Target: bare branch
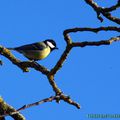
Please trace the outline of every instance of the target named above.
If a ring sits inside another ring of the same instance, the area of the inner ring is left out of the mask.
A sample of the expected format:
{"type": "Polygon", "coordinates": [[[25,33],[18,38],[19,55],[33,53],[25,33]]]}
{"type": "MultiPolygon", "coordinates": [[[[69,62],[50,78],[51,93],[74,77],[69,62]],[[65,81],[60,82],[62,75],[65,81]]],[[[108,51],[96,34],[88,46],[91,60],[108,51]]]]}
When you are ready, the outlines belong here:
{"type": "Polygon", "coordinates": [[[101,14],[110,20],[118,24],[120,24],[120,18],[113,17],[110,12],[117,9],[119,6],[120,8],[120,0],[118,0],[117,4],[111,7],[107,8],[103,8],[99,6],[98,5],[97,3],[92,0],[85,0],[85,2],[91,6],[96,12],[97,13],[97,17],[102,23],[103,19],[100,15],[101,14]]]}
{"type": "Polygon", "coordinates": [[[25,120],[24,116],[18,112],[13,115],[10,114],[17,111],[11,106],[6,103],[2,98],[1,96],[0,98],[0,119],[2,120],[3,119],[4,120],[4,118],[6,115],[10,115],[13,119],[14,117],[14,120],[25,120]]]}
{"type": "Polygon", "coordinates": [[[116,37],[112,37],[112,38],[108,40],[104,40],[91,42],[86,41],[82,42],[75,42],[71,45],[74,47],[79,47],[92,46],[96,46],[105,45],[109,45],[113,42],[115,42],[120,41],[120,36],[116,37]]]}
{"type": "Polygon", "coordinates": [[[20,62],[19,65],[22,69],[22,67],[24,68],[28,67],[26,68],[32,68],[40,72],[45,75],[49,74],[49,70],[43,66],[37,63],[38,62],[27,61],[23,61],[25,62],[20,62]]]}
{"type": "Polygon", "coordinates": [[[50,74],[48,74],[48,77],[47,75],[50,85],[52,86],[53,90],[56,94],[57,95],[61,94],[62,92],[58,87],[54,79],[54,75],[50,74]]]}
{"type": "Polygon", "coordinates": [[[3,63],[1,59],[0,61],[0,65],[3,65],[3,63]]]}
{"type": "MultiPolygon", "coordinates": [[[[46,98],[42,100],[29,104],[23,106],[16,111],[18,112],[27,108],[34,107],[32,106],[37,106],[44,103],[49,102],[51,102],[55,100],[60,101],[60,100],[64,100],[65,102],[69,102],[69,104],[71,104],[75,106],[79,109],[80,107],[80,105],[75,102],[71,100],[69,96],[66,96],[64,94],[53,96],[52,96],[48,98],[46,98]]],[[[14,114],[14,113],[13,112],[13,114],[14,114]]]]}
{"type": "Polygon", "coordinates": [[[57,74],[56,73],[62,66],[64,62],[69,54],[71,49],[71,45],[68,45],[65,50],[56,64],[52,70],[51,68],[50,74],[55,75],[53,74],[57,74]]]}
{"type": "MultiPolygon", "coordinates": [[[[104,27],[92,28],[77,28],[67,29],[63,32],[64,38],[67,44],[66,48],[65,50],[56,64],[53,68],[54,69],[51,69],[50,73],[51,75],[55,75],[58,70],[60,70],[60,69],[62,66],[64,62],[67,58],[68,54],[69,56],[70,51],[73,46],[77,47],[78,43],[74,43],[72,41],[69,35],[69,33],[76,32],[83,32],[85,31],[94,32],[96,33],[102,31],[115,31],[120,32],[120,28],[119,27],[109,26],[108,27],[104,27]]],[[[104,41],[103,43],[103,41],[99,41],[99,42],[84,42],[79,43],[80,44],[78,45],[83,47],[89,45],[89,46],[93,44],[95,45],[95,43],[97,44],[96,45],[99,43],[99,45],[102,45],[106,43],[108,44],[108,41],[104,41]]]]}
{"type": "Polygon", "coordinates": [[[70,99],[70,96],[66,96],[63,94],[61,94],[60,99],[61,99],[70,104],[77,107],[79,110],[81,108],[79,104],[74,101],[70,99]]]}
{"type": "Polygon", "coordinates": [[[115,10],[120,7],[120,0],[118,0],[118,2],[114,5],[108,8],[103,8],[104,12],[110,12],[115,10]]]}
{"type": "Polygon", "coordinates": [[[87,31],[97,33],[101,31],[113,31],[120,32],[120,27],[110,26],[106,27],[101,27],[95,28],[91,28],[87,27],[89,28],[86,27],[82,28],[78,28],[77,27],[75,28],[67,29],[63,32],[66,34],[74,32],[83,32],[87,31]]]}
{"type": "Polygon", "coordinates": [[[0,115],[0,118],[3,118],[10,115],[11,116],[16,120],[26,120],[22,118],[24,117],[22,116],[21,115],[19,112],[26,109],[34,106],[38,106],[39,105],[47,102],[51,102],[55,100],[56,100],[58,104],[60,100],[63,100],[68,103],[78,108],[79,109],[80,109],[80,105],[77,103],[71,100],[69,96],[66,96],[63,94],[60,95],[52,96],[48,98],[46,98],[42,100],[29,104],[23,106],[16,110],[13,108],[12,107],[13,110],[0,115]],[[19,115],[19,118],[15,117],[19,115]]]}

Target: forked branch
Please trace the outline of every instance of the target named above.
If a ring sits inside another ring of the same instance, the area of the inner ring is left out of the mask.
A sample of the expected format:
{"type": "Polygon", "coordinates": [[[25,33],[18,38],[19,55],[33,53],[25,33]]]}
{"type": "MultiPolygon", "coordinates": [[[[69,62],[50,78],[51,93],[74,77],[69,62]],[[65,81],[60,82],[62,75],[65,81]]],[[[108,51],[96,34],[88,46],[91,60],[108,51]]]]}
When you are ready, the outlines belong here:
{"type": "MultiPolygon", "coordinates": [[[[87,31],[97,33],[101,31],[113,31],[120,32],[120,27],[110,26],[106,27],[90,28],[73,28],[64,30],[63,35],[66,42],[66,47],[62,54],[60,58],[57,62],[55,66],[50,70],[43,66],[35,62],[29,61],[22,61],[15,57],[8,49],[3,46],[0,46],[0,54],[5,57],[9,60],[15,65],[20,68],[23,72],[29,72],[29,68],[32,68],[39,72],[43,74],[47,77],[50,84],[52,88],[55,93],[55,95],[45,99],[41,100],[37,102],[22,106],[22,107],[17,110],[16,110],[12,107],[4,102],[4,101],[0,96],[0,119],[3,120],[6,118],[4,117],[9,115],[16,120],[25,120],[25,118],[19,113],[20,111],[33,106],[39,105],[46,102],[56,101],[58,103],[62,100],[69,104],[74,106],[79,109],[80,107],[80,105],[76,102],[71,99],[70,96],[65,95],[62,91],[57,85],[55,81],[55,76],[57,73],[62,67],[69,54],[72,49],[72,48],[76,47],[95,46],[105,45],[109,45],[113,42],[120,41],[120,36],[113,37],[108,40],[102,40],[90,42],[89,41],[79,42],[80,41],[76,42],[72,41],[71,36],[70,38],[70,33],[81,32],[85,32],[87,31]]],[[[102,21],[103,21],[103,18],[99,15],[102,14],[107,18],[119,24],[120,24],[120,19],[118,18],[112,17],[110,13],[111,11],[115,10],[120,7],[120,0],[114,5],[108,8],[99,7],[93,0],[85,0],[87,4],[88,4],[96,11],[98,19],[102,21]]],[[[2,61],[0,59],[0,65],[2,65],[2,61]]]]}

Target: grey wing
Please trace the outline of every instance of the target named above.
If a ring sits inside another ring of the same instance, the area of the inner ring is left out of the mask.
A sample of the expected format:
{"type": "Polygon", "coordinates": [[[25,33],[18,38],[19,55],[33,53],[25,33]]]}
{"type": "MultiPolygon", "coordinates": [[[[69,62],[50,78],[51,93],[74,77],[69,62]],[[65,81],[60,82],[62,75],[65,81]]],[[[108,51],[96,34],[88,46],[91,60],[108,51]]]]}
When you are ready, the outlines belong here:
{"type": "Polygon", "coordinates": [[[14,48],[14,50],[21,52],[19,51],[24,51],[28,50],[26,51],[31,50],[43,50],[46,46],[43,42],[40,42],[36,43],[25,45],[18,47],[14,48]]]}

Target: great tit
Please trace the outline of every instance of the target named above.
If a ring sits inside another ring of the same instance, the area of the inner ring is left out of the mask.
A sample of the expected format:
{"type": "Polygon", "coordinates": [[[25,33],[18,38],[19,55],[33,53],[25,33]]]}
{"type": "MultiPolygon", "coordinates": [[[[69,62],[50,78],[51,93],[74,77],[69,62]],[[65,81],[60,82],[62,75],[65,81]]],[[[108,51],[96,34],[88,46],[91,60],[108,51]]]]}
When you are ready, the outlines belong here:
{"type": "Polygon", "coordinates": [[[51,39],[47,39],[47,40],[40,42],[38,42],[30,44],[25,45],[18,47],[12,48],[8,48],[6,49],[13,50],[14,50],[22,54],[30,60],[35,61],[43,59],[47,57],[53,50],[58,49],[56,46],[56,45],[55,41],[51,39]]]}

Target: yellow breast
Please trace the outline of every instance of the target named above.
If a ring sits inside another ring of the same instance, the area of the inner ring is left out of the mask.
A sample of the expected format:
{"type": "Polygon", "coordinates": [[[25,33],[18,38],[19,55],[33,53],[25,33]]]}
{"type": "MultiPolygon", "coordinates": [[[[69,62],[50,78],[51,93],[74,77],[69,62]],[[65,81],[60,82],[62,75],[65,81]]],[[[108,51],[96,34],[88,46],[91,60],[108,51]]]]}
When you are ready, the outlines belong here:
{"type": "Polygon", "coordinates": [[[25,56],[30,59],[33,60],[40,60],[45,58],[49,55],[50,51],[50,49],[51,48],[47,47],[45,49],[40,51],[38,50],[32,50],[26,51],[24,52],[24,56],[25,56]]]}

